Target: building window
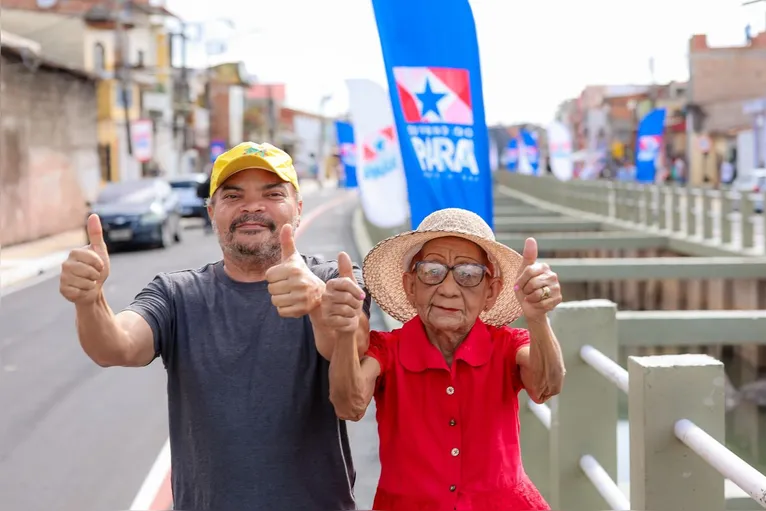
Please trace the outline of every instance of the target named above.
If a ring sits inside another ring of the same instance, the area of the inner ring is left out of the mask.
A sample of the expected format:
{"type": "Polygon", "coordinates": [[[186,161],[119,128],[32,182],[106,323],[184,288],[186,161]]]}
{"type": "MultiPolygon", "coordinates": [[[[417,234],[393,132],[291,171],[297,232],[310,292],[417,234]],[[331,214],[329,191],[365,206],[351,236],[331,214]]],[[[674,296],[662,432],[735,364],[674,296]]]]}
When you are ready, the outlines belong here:
{"type": "Polygon", "coordinates": [[[93,60],[94,71],[101,71],[105,70],[105,49],[102,43],[97,43],[94,45],[93,60]]]}

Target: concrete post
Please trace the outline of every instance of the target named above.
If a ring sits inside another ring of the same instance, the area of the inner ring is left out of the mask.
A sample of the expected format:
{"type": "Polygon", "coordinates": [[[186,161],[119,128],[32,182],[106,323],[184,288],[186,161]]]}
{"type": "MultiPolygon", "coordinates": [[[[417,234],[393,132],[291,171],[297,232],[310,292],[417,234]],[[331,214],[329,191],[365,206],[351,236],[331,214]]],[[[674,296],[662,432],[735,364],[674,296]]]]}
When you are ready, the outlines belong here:
{"type": "Polygon", "coordinates": [[[740,209],[740,241],[742,249],[750,249],[754,247],[754,226],[751,220],[754,213],[754,204],[749,193],[741,193],[740,209]]]}
{"type": "Polygon", "coordinates": [[[580,359],[580,348],[589,344],[614,361],[618,352],[617,337],[616,304],[606,300],[590,300],[580,302],[563,302],[551,315],[552,325],[560,341],[567,370],[566,380],[562,393],[550,401],[552,414],[551,426],[550,463],[551,476],[549,504],[555,509],[565,509],[569,511],[590,511],[609,508],[579,466],[582,455],[591,454],[615,481],[617,474],[616,436],[618,415],[618,388],[580,359]]]}
{"type": "Polygon", "coordinates": [[[729,192],[724,190],[718,190],[718,195],[720,198],[720,236],[722,244],[727,245],[732,242],[732,228],[731,215],[733,211],[731,198],[729,192]]]}
{"type": "Polygon", "coordinates": [[[658,202],[658,226],[659,230],[663,231],[667,230],[668,226],[668,191],[666,186],[662,186],[654,185],[657,186],[658,202]]]}
{"type": "MultiPolygon", "coordinates": [[[[522,460],[525,471],[529,477],[546,500],[550,499],[549,485],[550,481],[550,421],[546,426],[529,408],[529,397],[525,391],[520,391],[518,397],[522,460]]],[[[546,404],[542,405],[543,409],[547,408],[546,404]]]]}
{"type": "Polygon", "coordinates": [[[682,214],[681,195],[681,188],[674,184],[667,187],[670,195],[671,221],[670,231],[673,233],[681,233],[681,218],[682,214]]]}
{"type": "Polygon", "coordinates": [[[691,237],[697,235],[697,222],[698,214],[696,190],[689,187],[685,187],[682,189],[685,196],[686,212],[686,235],[691,237]]]}
{"type": "Polygon", "coordinates": [[[713,202],[710,191],[701,187],[700,191],[702,195],[702,206],[701,213],[703,220],[703,232],[702,236],[704,240],[709,240],[713,239],[714,226],[713,225],[714,212],[712,208],[713,202]]]}
{"type": "Polygon", "coordinates": [[[718,441],[723,442],[725,434],[724,383],[724,365],[719,361],[706,355],[690,355],[630,357],[628,364],[630,383],[629,393],[631,509],[638,511],[719,511],[725,508],[724,478],[675,437],[674,427],[679,419],[689,419],[718,441]]]}

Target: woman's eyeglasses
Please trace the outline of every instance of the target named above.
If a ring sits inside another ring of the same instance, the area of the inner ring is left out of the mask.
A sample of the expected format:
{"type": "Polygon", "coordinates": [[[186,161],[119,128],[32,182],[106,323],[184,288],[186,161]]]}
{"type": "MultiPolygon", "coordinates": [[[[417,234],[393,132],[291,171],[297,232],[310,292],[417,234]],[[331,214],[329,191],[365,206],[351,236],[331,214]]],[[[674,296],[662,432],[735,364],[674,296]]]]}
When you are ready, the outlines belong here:
{"type": "Polygon", "coordinates": [[[481,283],[485,274],[489,273],[489,269],[484,265],[473,263],[461,263],[451,266],[439,262],[429,261],[421,261],[415,264],[415,271],[419,280],[427,285],[437,285],[442,283],[446,278],[450,270],[453,274],[453,277],[456,283],[462,287],[470,288],[475,287],[481,283]]]}

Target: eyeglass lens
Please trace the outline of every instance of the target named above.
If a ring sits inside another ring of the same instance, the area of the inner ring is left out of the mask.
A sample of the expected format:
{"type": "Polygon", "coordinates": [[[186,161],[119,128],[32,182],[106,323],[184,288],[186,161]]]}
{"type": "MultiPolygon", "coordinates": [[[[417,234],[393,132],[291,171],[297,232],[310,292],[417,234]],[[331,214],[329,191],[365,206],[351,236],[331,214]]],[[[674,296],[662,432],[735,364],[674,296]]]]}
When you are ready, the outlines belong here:
{"type": "Polygon", "coordinates": [[[441,283],[445,280],[448,273],[451,270],[456,283],[463,287],[475,287],[482,281],[487,269],[482,265],[470,263],[461,263],[451,267],[443,263],[428,261],[421,261],[416,265],[416,269],[418,277],[424,284],[431,285],[436,285],[441,283]]]}

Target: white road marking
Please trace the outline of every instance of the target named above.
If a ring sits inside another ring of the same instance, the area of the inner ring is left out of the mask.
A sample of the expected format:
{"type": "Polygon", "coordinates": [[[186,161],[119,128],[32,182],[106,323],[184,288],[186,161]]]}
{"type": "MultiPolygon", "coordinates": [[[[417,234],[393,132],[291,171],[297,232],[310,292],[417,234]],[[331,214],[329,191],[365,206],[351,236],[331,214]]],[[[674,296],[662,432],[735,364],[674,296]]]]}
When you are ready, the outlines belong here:
{"type": "Polygon", "coordinates": [[[163,446],[151,469],[139,491],[130,507],[130,511],[143,511],[148,510],[153,503],[158,494],[171,466],[171,456],[169,438],[163,446]]]}

